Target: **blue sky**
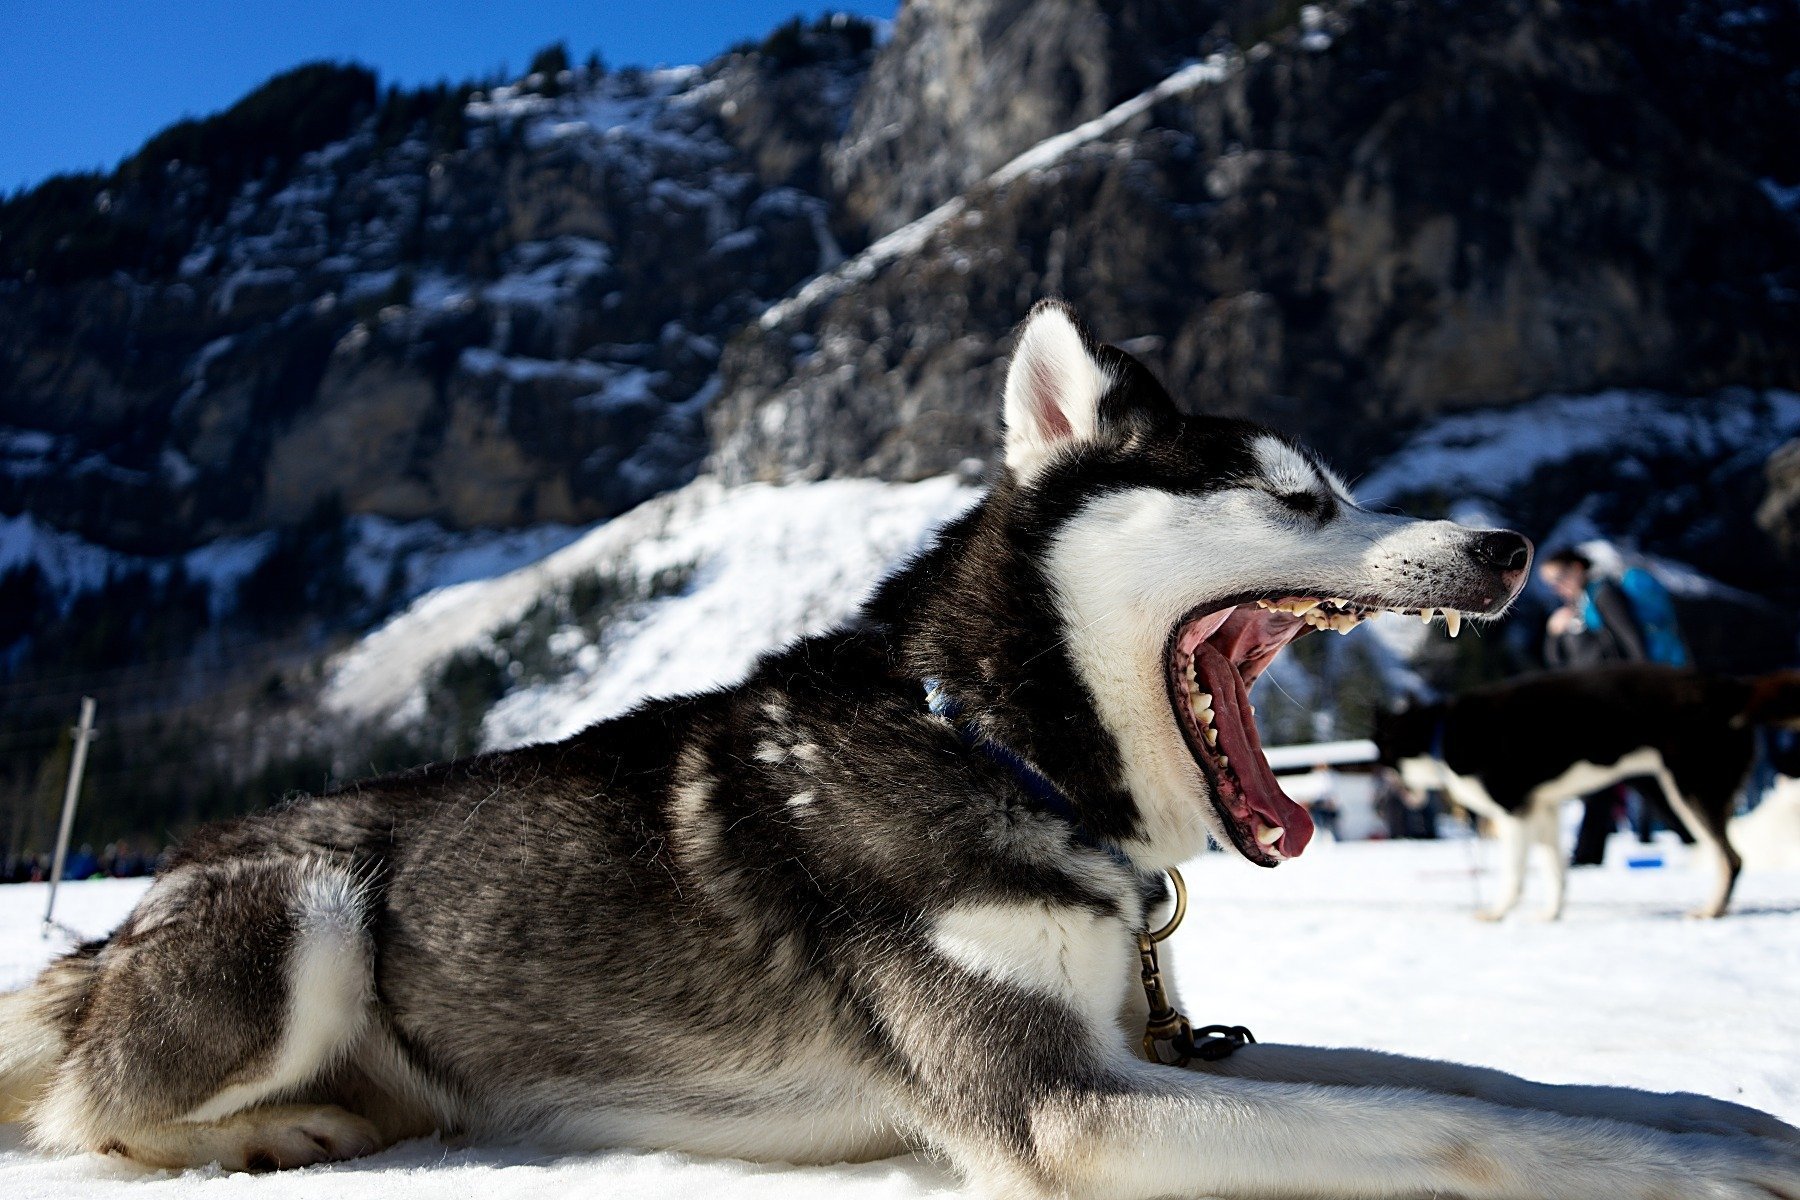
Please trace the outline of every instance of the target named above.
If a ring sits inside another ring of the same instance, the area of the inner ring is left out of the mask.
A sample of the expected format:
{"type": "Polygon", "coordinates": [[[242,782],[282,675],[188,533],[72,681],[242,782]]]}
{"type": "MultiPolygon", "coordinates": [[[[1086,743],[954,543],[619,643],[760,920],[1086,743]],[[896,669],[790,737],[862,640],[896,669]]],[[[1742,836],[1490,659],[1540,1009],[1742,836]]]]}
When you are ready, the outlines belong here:
{"type": "Polygon", "coordinates": [[[578,62],[595,49],[609,65],[698,62],[741,40],[760,37],[792,15],[838,10],[891,17],[897,0],[681,0],[677,3],[549,0],[399,4],[381,0],[182,0],[179,4],[162,0],[0,0],[0,194],[60,171],[113,166],[152,133],[181,117],[218,111],[279,70],[320,58],[360,61],[376,69],[384,82],[414,84],[486,74],[504,64],[516,74],[542,45],[563,39],[578,62]]]}

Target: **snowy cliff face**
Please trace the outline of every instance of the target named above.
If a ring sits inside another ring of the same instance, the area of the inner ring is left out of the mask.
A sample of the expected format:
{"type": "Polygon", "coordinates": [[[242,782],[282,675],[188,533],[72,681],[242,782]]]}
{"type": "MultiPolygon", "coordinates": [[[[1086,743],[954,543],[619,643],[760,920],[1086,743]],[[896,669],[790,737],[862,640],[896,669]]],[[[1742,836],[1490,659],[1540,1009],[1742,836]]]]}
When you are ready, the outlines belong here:
{"type": "MultiPolygon", "coordinates": [[[[991,405],[1010,329],[1033,297],[1057,292],[1073,300],[1104,335],[1137,348],[1192,408],[1268,419],[1308,438],[1355,470],[1420,420],[1448,411],[1522,403],[1542,394],[1631,386],[1702,396],[1725,384],[1796,386],[1800,374],[1800,228],[1776,180],[1800,179],[1800,153],[1766,137],[1770,114],[1725,132],[1699,112],[1739,106],[1724,81],[1760,98],[1765,113],[1800,118],[1800,18],[1771,6],[1506,3],[1478,6],[1385,2],[1308,8],[1270,41],[1167,76],[1162,85],[1003,161],[973,154],[991,173],[773,310],[727,351],[721,396],[710,412],[714,460],[729,478],[809,478],[857,472],[906,479],[944,471],[993,447],[991,405]]],[[[922,55],[963,28],[933,7],[917,9],[918,45],[887,52],[922,55]]],[[[941,119],[927,97],[913,101],[913,118],[928,129],[941,119]]]]}
{"type": "Polygon", "coordinates": [[[966,190],[1024,149],[1095,117],[1150,86],[1224,35],[1230,10],[1276,9],[1276,3],[1149,4],[1099,0],[917,0],[901,7],[891,41],[877,60],[843,137],[828,153],[833,181],[849,214],[878,235],[888,233],[966,190]]]}
{"type": "Polygon", "coordinates": [[[724,340],[799,282],[841,257],[818,186],[822,149],[839,135],[868,60],[867,44],[811,30],[784,63],[748,50],[700,67],[533,78],[452,99],[450,135],[423,118],[394,132],[377,112],[275,176],[252,178],[216,213],[201,206],[206,182],[175,161],[154,206],[125,184],[92,198],[110,214],[145,208],[169,230],[178,262],[67,281],[27,270],[0,283],[0,425],[15,431],[0,470],[0,511],[19,512],[122,551],[168,553],[216,536],[298,521],[326,500],[351,513],[464,528],[589,521],[616,513],[689,477],[704,448],[701,420],[724,340]]]}

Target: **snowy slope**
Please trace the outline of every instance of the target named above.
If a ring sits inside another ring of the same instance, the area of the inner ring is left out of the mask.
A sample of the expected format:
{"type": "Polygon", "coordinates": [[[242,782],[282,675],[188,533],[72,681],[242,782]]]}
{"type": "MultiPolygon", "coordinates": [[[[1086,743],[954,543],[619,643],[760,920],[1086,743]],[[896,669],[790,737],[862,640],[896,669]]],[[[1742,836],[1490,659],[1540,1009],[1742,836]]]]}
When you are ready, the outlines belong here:
{"type": "MultiPolygon", "coordinates": [[[[1194,1019],[1247,1023],[1263,1040],[1372,1047],[1487,1064],[1554,1081],[1612,1083],[1707,1092],[1800,1120],[1800,1027],[1791,1019],[1800,996],[1800,870],[1749,872],[1742,882],[1735,914],[1719,922],[1694,922],[1680,915],[1707,886],[1703,869],[1628,870],[1618,862],[1573,874],[1567,917],[1553,926],[1521,918],[1493,927],[1470,916],[1477,892],[1494,888],[1492,847],[1455,839],[1438,843],[1316,843],[1305,857],[1276,871],[1259,871],[1215,855],[1189,866],[1193,913],[1170,945],[1186,1008],[1194,1019]],[[1257,930],[1254,970],[1221,969],[1218,929],[1257,930]]],[[[0,1129],[0,1181],[10,1200],[213,1198],[372,1200],[502,1200],[571,1195],[643,1200],[712,1196],[798,1200],[886,1200],[958,1193],[953,1178],[918,1156],[856,1166],[790,1168],[659,1153],[548,1154],[531,1149],[410,1142],[360,1162],[271,1176],[144,1173],[98,1157],[46,1160],[19,1148],[16,1128],[0,1129]]],[[[0,987],[22,983],[55,949],[36,935],[44,897],[42,886],[0,887],[0,987]]],[[[63,917],[84,933],[99,933],[119,918],[141,890],[140,882],[74,884],[64,890],[63,917]]]]}
{"type": "Polygon", "coordinates": [[[705,477],[595,529],[557,553],[514,573],[435,591],[359,643],[333,664],[323,700],[330,710],[366,718],[389,714],[404,722],[422,705],[422,687],[435,669],[456,652],[477,646],[524,615],[540,597],[597,570],[646,578],[668,569],[692,570],[691,581],[679,595],[646,603],[606,631],[598,644],[580,644],[581,630],[567,629],[569,669],[561,678],[508,695],[488,718],[487,741],[495,747],[556,738],[652,695],[691,691],[731,681],[743,674],[758,654],[795,637],[828,627],[847,616],[887,568],[919,546],[930,530],[971,503],[976,491],[945,477],[909,485],[845,479],[782,487],[758,483],[731,489],[705,477]]]}
{"type": "Polygon", "coordinates": [[[1674,457],[1706,462],[1737,456],[1760,463],[1779,445],[1800,432],[1800,395],[1778,390],[1758,393],[1745,389],[1728,389],[1708,398],[1689,398],[1648,391],[1613,390],[1584,396],[1548,395],[1526,404],[1453,415],[1430,422],[1356,485],[1360,500],[1386,502],[1426,494],[1503,499],[1542,469],[1600,453],[1616,460],[1674,457]]]}

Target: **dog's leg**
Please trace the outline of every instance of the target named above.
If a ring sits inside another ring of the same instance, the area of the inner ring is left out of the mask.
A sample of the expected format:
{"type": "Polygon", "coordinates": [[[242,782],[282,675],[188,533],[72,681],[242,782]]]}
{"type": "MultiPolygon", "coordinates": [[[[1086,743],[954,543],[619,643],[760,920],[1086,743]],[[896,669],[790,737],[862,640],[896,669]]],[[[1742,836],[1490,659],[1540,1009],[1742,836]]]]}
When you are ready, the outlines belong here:
{"type": "Polygon", "coordinates": [[[1635,1124],[1670,1132],[1750,1136],[1786,1144],[1800,1153],[1800,1130],[1758,1109],[1693,1093],[1659,1093],[1620,1087],[1543,1084],[1487,1068],[1358,1049],[1322,1048],[1253,1043],[1214,1063],[1195,1062],[1191,1069],[1210,1074],[1265,1081],[1364,1087],[1402,1087],[1477,1099],[1509,1107],[1635,1124]]]}
{"type": "Polygon", "coordinates": [[[1672,773],[1659,759],[1653,772],[1671,810],[1675,812],[1714,864],[1716,877],[1712,896],[1689,915],[1702,918],[1716,918],[1724,915],[1741,868],[1741,859],[1729,841],[1726,828],[1731,802],[1730,796],[1690,798],[1682,793],[1672,773]]]}
{"type": "Polygon", "coordinates": [[[1491,817],[1500,846],[1502,875],[1499,895],[1492,905],[1476,914],[1480,919],[1486,921],[1500,921],[1517,905],[1523,890],[1529,836],[1526,820],[1508,813],[1499,813],[1491,817]]]}
{"type": "Polygon", "coordinates": [[[120,930],[95,957],[84,1005],[66,1036],[66,1056],[28,1114],[32,1141],[49,1150],[114,1152],[154,1166],[183,1167],[216,1161],[233,1170],[287,1167],[354,1156],[375,1149],[382,1139],[368,1121],[324,1100],[323,1078],[362,1034],[370,1016],[371,952],[361,894],[346,869],[325,864],[263,859],[186,866],[159,880],[120,930]]]}
{"type": "Polygon", "coordinates": [[[1538,914],[1544,921],[1555,921],[1561,917],[1565,899],[1568,863],[1560,844],[1559,816],[1560,797],[1534,797],[1528,819],[1530,839],[1544,867],[1549,893],[1545,908],[1538,914]]]}
{"type": "Polygon", "coordinates": [[[1518,1109],[1421,1090],[1261,1082],[1168,1068],[1129,1058],[1111,1014],[1119,996],[1102,1006],[1089,987],[1088,963],[1117,967],[1129,949],[1122,920],[1112,932],[1073,917],[1015,906],[1001,919],[963,922],[937,938],[941,953],[920,953],[898,945],[883,954],[864,990],[914,1129],[953,1160],[984,1194],[1011,1198],[1314,1197],[1355,1200],[1451,1195],[1477,1200],[1789,1200],[1800,1195],[1800,1156],[1751,1138],[1671,1134],[1639,1126],[1518,1109]],[[1107,935],[1119,939],[1123,953],[1107,958],[1091,947],[1107,935]]]}

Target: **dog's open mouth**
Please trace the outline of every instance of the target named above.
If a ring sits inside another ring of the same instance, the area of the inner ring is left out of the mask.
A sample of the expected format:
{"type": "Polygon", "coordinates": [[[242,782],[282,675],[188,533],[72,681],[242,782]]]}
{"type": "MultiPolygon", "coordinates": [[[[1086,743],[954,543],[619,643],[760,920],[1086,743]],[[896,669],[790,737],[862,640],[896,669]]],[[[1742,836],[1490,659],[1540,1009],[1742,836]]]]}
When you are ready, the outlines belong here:
{"type": "MultiPolygon", "coordinates": [[[[1211,789],[1213,803],[1237,849],[1251,862],[1270,867],[1302,853],[1314,833],[1309,812],[1284,794],[1266,760],[1248,694],[1255,681],[1286,645],[1313,629],[1331,629],[1344,634],[1383,608],[1348,600],[1290,595],[1275,599],[1247,599],[1235,605],[1189,615],[1172,631],[1167,658],[1170,700],[1184,738],[1211,789]]],[[[1452,637],[1460,628],[1462,613],[1447,608],[1442,614],[1452,637]]],[[[1405,610],[1431,621],[1437,610],[1405,610]]]]}

